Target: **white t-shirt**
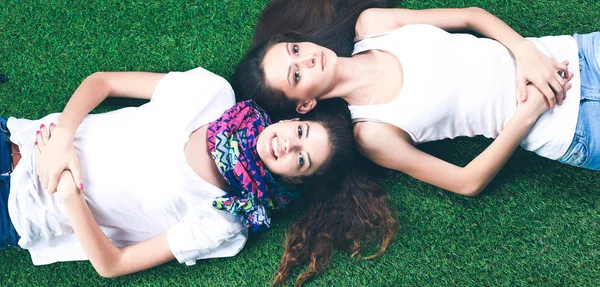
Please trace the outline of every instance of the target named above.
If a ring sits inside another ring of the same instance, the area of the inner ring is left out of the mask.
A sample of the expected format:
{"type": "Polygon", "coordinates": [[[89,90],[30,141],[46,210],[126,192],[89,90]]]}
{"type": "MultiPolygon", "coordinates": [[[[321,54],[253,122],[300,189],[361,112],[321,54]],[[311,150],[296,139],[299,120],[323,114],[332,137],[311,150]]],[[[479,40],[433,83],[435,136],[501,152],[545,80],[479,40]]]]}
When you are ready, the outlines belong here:
{"type": "MultiPolygon", "coordinates": [[[[514,113],[517,106],[516,62],[509,50],[499,42],[466,34],[451,34],[433,25],[407,25],[384,34],[365,39],[355,44],[354,54],[373,49],[388,51],[399,59],[403,69],[402,90],[390,103],[378,105],[363,105],[349,106],[353,121],[377,121],[389,123],[402,129],[409,134],[415,144],[455,137],[481,135],[492,138],[497,137],[514,113]]],[[[542,115],[521,143],[522,147],[548,158],[557,159],[565,153],[573,138],[577,122],[580,94],[580,85],[578,49],[575,39],[571,36],[555,36],[557,37],[527,38],[542,52],[560,62],[566,60],[570,61],[569,70],[574,73],[567,99],[560,105],[542,115]]]]}
{"type": "MultiPolygon", "coordinates": [[[[169,246],[178,261],[192,266],[197,259],[232,256],[242,249],[247,239],[247,230],[237,218],[226,212],[215,209],[212,205],[213,199],[226,193],[201,179],[187,164],[184,154],[184,146],[191,132],[217,118],[235,103],[233,91],[226,80],[201,68],[185,72],[170,72],[159,82],[150,102],[138,107],[125,108],[102,114],[88,115],[77,130],[74,142],[81,164],[85,189],[83,193],[94,217],[102,230],[116,246],[121,247],[143,241],[166,232],[169,246]]],[[[36,164],[34,149],[35,133],[41,124],[56,123],[59,114],[52,114],[36,121],[12,118],[7,120],[12,142],[18,144],[23,156],[11,177],[11,191],[8,202],[10,218],[20,236],[19,245],[29,250],[35,266],[60,261],[83,260],[87,259],[74,234],[59,196],[44,192],[34,171],[36,164]]]]}

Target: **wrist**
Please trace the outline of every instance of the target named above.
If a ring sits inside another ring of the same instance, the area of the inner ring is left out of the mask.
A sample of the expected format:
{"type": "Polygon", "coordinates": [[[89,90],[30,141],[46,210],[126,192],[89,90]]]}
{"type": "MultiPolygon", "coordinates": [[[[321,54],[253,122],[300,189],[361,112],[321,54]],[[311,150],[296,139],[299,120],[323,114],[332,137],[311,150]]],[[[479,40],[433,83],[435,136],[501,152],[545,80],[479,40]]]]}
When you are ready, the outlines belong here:
{"type": "Polygon", "coordinates": [[[82,198],[82,194],[79,189],[75,188],[69,189],[64,189],[56,191],[59,193],[59,194],[64,204],[67,205],[73,204],[81,200],[82,198]]]}
{"type": "Polygon", "coordinates": [[[531,42],[523,38],[509,42],[511,43],[507,46],[509,49],[513,54],[517,60],[518,60],[524,57],[529,57],[523,52],[533,48],[536,48],[535,45],[531,42]]]}
{"type": "Polygon", "coordinates": [[[61,124],[59,123],[54,126],[51,132],[51,138],[54,139],[60,139],[64,141],[72,142],[74,139],[76,130],[77,129],[72,126],[67,125],[65,124],[61,124]]]}
{"type": "Polygon", "coordinates": [[[532,126],[537,120],[541,114],[540,112],[529,109],[522,105],[520,105],[516,110],[514,115],[513,118],[522,124],[528,126],[532,126]]]}

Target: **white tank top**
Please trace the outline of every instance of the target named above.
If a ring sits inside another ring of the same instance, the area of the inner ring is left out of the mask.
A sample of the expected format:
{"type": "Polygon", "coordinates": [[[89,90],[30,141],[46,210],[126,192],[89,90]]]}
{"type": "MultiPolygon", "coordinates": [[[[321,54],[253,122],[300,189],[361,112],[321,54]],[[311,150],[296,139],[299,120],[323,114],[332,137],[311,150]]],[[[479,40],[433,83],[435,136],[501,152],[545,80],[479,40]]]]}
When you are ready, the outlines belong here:
{"type": "MultiPolygon", "coordinates": [[[[354,122],[365,121],[375,121],[388,123],[397,126],[409,134],[415,144],[455,137],[482,135],[491,138],[497,137],[515,111],[517,105],[516,62],[510,51],[497,41],[465,34],[451,34],[437,27],[428,25],[408,25],[384,34],[373,36],[356,43],[353,55],[368,50],[375,49],[389,52],[396,56],[402,65],[403,75],[403,85],[400,93],[390,103],[374,105],[353,105],[349,107],[354,122]]],[[[559,61],[569,60],[569,70],[575,73],[567,98],[562,105],[542,115],[520,145],[526,149],[548,158],[556,159],[563,155],[569,147],[575,131],[579,106],[580,85],[578,51],[575,39],[570,36],[529,38],[541,51],[559,61]]]]}

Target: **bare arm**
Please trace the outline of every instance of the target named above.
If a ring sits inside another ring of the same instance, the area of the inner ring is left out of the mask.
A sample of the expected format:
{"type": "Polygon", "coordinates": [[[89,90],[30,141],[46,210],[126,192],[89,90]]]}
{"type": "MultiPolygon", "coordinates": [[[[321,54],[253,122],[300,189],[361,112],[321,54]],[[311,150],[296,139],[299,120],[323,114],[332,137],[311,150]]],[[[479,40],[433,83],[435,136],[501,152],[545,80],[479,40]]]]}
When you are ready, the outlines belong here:
{"type": "Polygon", "coordinates": [[[94,108],[109,96],[119,96],[146,99],[150,99],[156,86],[164,74],[137,72],[97,72],[87,77],[72,95],[54,128],[52,138],[48,143],[46,148],[49,152],[40,155],[36,168],[36,172],[43,186],[50,191],[55,191],[58,179],[63,170],[68,169],[72,172],[73,179],[79,188],[83,188],[79,162],[73,146],[73,140],[76,132],[84,117],[94,108]]]}
{"type": "Polygon", "coordinates": [[[521,101],[525,101],[527,97],[526,84],[531,82],[541,91],[548,100],[550,108],[554,108],[556,102],[561,105],[566,95],[565,85],[570,79],[567,67],[568,62],[559,63],[543,54],[530,42],[526,40],[500,19],[481,8],[472,7],[470,8],[414,10],[404,9],[367,9],[359,17],[356,26],[356,34],[361,35],[382,32],[412,24],[426,24],[433,25],[446,30],[471,30],[498,41],[508,48],[516,58],[517,66],[518,96],[521,101]]]}
{"type": "MultiPolygon", "coordinates": [[[[508,159],[536,121],[539,116],[547,109],[546,103],[540,92],[525,103],[520,104],[515,113],[506,126],[492,144],[466,166],[462,168],[432,156],[419,150],[412,145],[404,132],[397,128],[387,124],[368,122],[358,123],[355,127],[355,136],[361,153],[376,163],[384,167],[400,171],[420,180],[453,192],[468,196],[478,195],[489,183],[504,165],[508,159]],[[395,150],[391,154],[389,150],[395,150]]],[[[535,87],[528,86],[533,94],[535,87]]]]}
{"type": "Polygon", "coordinates": [[[132,273],[147,269],[167,262],[175,258],[169,248],[166,233],[157,236],[142,242],[122,248],[117,248],[101,230],[93,217],[81,191],[75,185],[68,171],[63,171],[58,186],[58,193],[63,200],[63,203],[76,236],[91,263],[99,274],[104,277],[115,277],[132,273]]]}

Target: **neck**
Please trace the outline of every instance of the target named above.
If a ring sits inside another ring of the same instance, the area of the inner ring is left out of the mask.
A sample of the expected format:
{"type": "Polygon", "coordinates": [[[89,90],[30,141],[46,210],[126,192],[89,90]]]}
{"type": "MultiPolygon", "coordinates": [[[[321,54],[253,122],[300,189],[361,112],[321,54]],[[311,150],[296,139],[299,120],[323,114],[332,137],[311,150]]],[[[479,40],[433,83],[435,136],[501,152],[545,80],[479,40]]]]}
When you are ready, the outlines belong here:
{"type": "Polygon", "coordinates": [[[330,98],[341,98],[351,105],[363,105],[369,103],[371,97],[368,91],[371,85],[378,82],[378,79],[382,78],[383,74],[376,64],[371,53],[363,53],[350,57],[339,57],[338,62],[334,88],[323,95],[317,98],[317,100],[322,100],[330,98]]]}

